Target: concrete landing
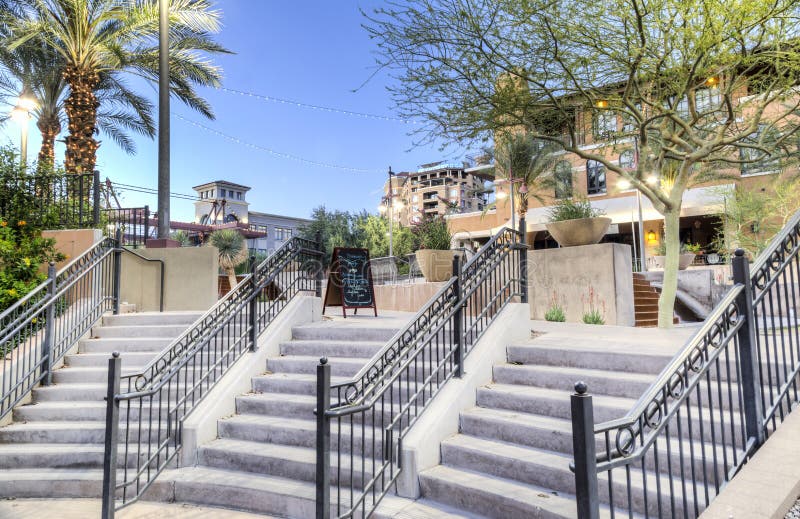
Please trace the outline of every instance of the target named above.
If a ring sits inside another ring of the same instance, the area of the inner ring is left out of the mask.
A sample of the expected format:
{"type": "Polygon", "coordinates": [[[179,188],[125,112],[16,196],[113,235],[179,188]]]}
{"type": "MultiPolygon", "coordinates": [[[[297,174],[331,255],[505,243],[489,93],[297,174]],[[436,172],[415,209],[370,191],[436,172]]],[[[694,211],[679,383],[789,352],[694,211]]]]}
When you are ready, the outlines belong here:
{"type": "MultiPolygon", "coordinates": [[[[0,500],[0,519],[44,519],[48,518],[69,519],[86,519],[92,517],[99,517],[101,513],[101,501],[90,499],[50,499],[46,500],[24,499],[12,499],[10,500],[0,500]]],[[[253,518],[272,519],[267,516],[228,510],[184,504],[168,504],[141,502],[132,505],[117,513],[116,517],[120,519],[159,519],[163,518],[178,519],[249,519],[253,518]]]]}

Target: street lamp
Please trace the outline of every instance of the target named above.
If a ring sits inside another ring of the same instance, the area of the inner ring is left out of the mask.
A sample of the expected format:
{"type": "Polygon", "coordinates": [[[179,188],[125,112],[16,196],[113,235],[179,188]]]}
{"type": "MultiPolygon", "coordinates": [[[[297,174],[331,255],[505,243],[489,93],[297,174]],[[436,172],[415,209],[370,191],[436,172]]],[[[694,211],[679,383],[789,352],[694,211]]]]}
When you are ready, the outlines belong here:
{"type": "Polygon", "coordinates": [[[24,89],[18,100],[17,104],[10,114],[11,118],[20,125],[21,131],[20,156],[20,165],[22,170],[25,170],[27,162],[27,152],[28,130],[29,122],[31,118],[30,112],[36,108],[36,102],[32,96],[28,93],[27,89],[24,89]]]}

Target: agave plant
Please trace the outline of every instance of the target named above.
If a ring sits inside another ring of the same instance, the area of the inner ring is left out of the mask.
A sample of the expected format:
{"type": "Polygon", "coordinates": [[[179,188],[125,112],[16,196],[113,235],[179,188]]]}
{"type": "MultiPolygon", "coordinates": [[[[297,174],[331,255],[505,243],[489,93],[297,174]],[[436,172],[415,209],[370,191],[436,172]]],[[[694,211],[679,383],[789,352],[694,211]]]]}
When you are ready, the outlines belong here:
{"type": "Polygon", "coordinates": [[[235,271],[236,267],[245,262],[248,257],[248,249],[244,238],[237,230],[231,229],[221,229],[215,231],[210,235],[208,243],[218,249],[219,265],[227,273],[231,289],[236,286],[237,282],[235,271]]]}

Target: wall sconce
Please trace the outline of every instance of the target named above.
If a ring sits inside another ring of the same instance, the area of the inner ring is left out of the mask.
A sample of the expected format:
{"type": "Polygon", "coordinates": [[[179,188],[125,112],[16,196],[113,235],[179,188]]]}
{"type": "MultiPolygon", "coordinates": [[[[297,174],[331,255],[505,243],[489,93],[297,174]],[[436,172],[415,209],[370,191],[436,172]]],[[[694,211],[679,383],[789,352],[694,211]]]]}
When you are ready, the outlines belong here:
{"type": "Polygon", "coordinates": [[[705,82],[706,86],[711,87],[715,87],[719,85],[719,77],[715,76],[710,76],[705,82]]]}
{"type": "Polygon", "coordinates": [[[657,239],[656,234],[654,231],[649,231],[647,234],[647,243],[654,244],[652,243],[657,243],[657,239]]]}
{"type": "Polygon", "coordinates": [[[609,104],[607,100],[598,100],[595,104],[596,107],[602,109],[608,108],[609,104]]]}

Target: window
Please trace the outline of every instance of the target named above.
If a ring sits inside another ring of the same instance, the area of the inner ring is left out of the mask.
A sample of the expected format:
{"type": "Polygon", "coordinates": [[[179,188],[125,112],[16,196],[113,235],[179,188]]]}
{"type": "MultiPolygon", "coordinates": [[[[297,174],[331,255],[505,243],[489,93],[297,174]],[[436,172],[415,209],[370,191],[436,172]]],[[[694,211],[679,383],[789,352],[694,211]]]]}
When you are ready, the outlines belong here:
{"type": "Polygon", "coordinates": [[[594,121],[594,127],[593,132],[596,139],[600,139],[607,138],[617,132],[617,113],[610,111],[605,111],[600,113],[596,114],[594,121]]]}
{"type": "Polygon", "coordinates": [[[572,166],[568,161],[564,160],[556,164],[555,169],[555,195],[557,199],[572,198],[572,166]]]}
{"type": "Polygon", "coordinates": [[[453,198],[458,197],[458,190],[456,189],[451,189],[450,192],[450,197],[453,198]]]}
{"type": "Polygon", "coordinates": [[[697,112],[702,114],[704,112],[716,110],[720,106],[721,100],[721,95],[718,88],[705,88],[696,91],[695,96],[695,103],[697,112]]]}
{"type": "Polygon", "coordinates": [[[606,180],[605,167],[597,161],[589,160],[586,165],[587,177],[587,193],[590,195],[606,193],[606,180]]]}
{"type": "MultiPolygon", "coordinates": [[[[774,171],[780,169],[780,162],[777,153],[770,155],[760,149],[745,147],[739,147],[739,153],[740,161],[750,161],[741,163],[741,174],[744,176],[752,174],[774,171]]],[[[768,124],[760,124],[758,130],[748,138],[742,141],[743,145],[751,145],[769,149],[774,147],[774,141],[778,138],[774,131],[767,131],[768,124]]]]}
{"type": "Polygon", "coordinates": [[[238,192],[236,193],[237,197],[238,200],[242,200],[242,193],[240,192],[238,192]]]}
{"type": "Polygon", "coordinates": [[[412,203],[417,203],[418,201],[418,195],[413,195],[412,198],[412,203]]]}
{"type": "Polygon", "coordinates": [[[622,152],[619,157],[619,166],[624,169],[632,170],[636,167],[635,160],[635,155],[634,150],[629,149],[622,152]]]}
{"type": "Polygon", "coordinates": [[[227,223],[238,222],[238,219],[236,215],[231,213],[231,214],[226,215],[224,220],[226,224],[227,223]]]}

